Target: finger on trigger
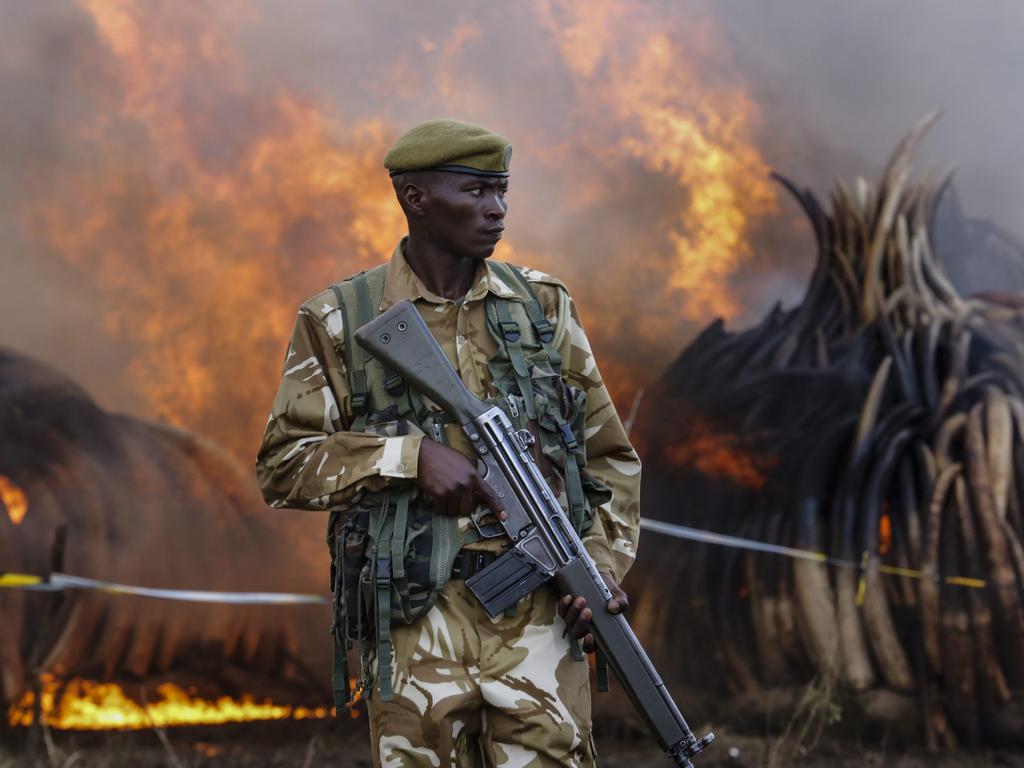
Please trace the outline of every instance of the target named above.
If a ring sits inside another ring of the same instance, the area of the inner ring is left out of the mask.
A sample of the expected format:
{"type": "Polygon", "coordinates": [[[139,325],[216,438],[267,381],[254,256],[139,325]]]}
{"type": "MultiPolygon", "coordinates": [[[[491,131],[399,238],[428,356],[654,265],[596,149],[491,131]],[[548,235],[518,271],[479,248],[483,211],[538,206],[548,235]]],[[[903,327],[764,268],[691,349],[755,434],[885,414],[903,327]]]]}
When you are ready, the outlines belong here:
{"type": "Polygon", "coordinates": [[[492,487],[486,480],[477,476],[476,479],[477,491],[483,498],[488,507],[502,520],[507,519],[507,514],[505,513],[504,506],[492,487]]]}
{"type": "Polygon", "coordinates": [[[473,514],[475,506],[472,492],[468,489],[463,491],[459,494],[459,504],[460,516],[467,517],[473,514]]]}

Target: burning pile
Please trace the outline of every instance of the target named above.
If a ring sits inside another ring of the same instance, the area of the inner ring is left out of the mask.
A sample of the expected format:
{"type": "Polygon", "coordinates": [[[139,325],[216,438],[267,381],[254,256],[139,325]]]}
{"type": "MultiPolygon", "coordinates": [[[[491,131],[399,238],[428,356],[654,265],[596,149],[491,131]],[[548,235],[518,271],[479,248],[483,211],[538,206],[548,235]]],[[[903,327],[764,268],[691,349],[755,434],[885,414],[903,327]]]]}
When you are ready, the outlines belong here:
{"type": "MultiPolygon", "coordinates": [[[[277,516],[266,510],[250,478],[228,455],[211,444],[180,431],[105,413],[74,385],[38,363],[0,351],[0,504],[0,565],[5,571],[44,575],[54,571],[146,587],[212,590],[320,593],[326,571],[320,519],[277,516]]],[[[309,702],[319,701],[329,678],[328,612],[324,606],[275,606],[186,603],[76,590],[53,593],[0,589],[0,611],[5,625],[0,637],[0,705],[31,702],[24,697],[42,673],[69,686],[43,686],[42,697],[53,699],[57,690],[87,698],[84,684],[69,685],[74,678],[131,683],[129,690],[171,674],[189,673],[232,695],[239,705],[261,701],[271,693],[309,702]]],[[[53,710],[59,719],[67,703],[57,702],[53,710]]]]}
{"type": "MultiPolygon", "coordinates": [[[[662,340],[685,334],[712,312],[734,318],[749,299],[743,285],[733,285],[736,271],[760,268],[749,261],[759,229],[775,211],[777,193],[758,145],[760,109],[729,55],[711,13],[697,8],[664,9],[640,2],[536,0],[515,7],[476,8],[464,18],[393,4],[383,13],[376,5],[292,14],[249,2],[134,2],[132,0],[78,0],[47,11],[59,22],[39,23],[69,57],[45,56],[24,65],[47,73],[45,82],[72,83],[74,110],[48,123],[58,150],[36,151],[18,145],[13,154],[32,157],[12,209],[27,247],[20,259],[81,280],[102,321],[97,344],[127,366],[85,378],[106,403],[129,396],[136,413],[208,436],[248,464],[275,388],[296,306],[343,277],[386,260],[406,227],[381,160],[396,136],[425,116],[455,116],[479,121],[508,136],[516,147],[508,241],[501,243],[496,257],[550,271],[569,282],[615,395],[627,397],[662,364],[662,340]],[[332,45],[353,68],[335,71],[329,88],[317,86],[317,72],[296,75],[278,38],[304,40],[315,27],[349,27],[392,42],[332,45]],[[521,55],[536,62],[516,89],[503,84],[506,73],[492,54],[496,45],[522,46],[521,55]],[[274,23],[286,23],[300,38],[274,34],[274,23]]],[[[62,346],[39,343],[32,352],[75,368],[62,346]]],[[[31,48],[33,36],[15,25],[4,40],[31,48]]],[[[57,302],[41,327],[61,327],[64,308],[57,302]]]]}
{"type": "MultiPolygon", "coordinates": [[[[42,721],[52,728],[67,730],[132,730],[172,726],[289,719],[322,719],[329,715],[327,707],[309,708],[275,704],[268,701],[256,701],[252,695],[246,694],[237,699],[226,696],[210,699],[204,698],[173,683],[163,682],[156,687],[157,698],[151,701],[141,695],[142,703],[127,695],[121,685],[76,679],[60,681],[50,675],[43,675],[41,682],[38,707],[42,721]]],[[[36,693],[29,692],[8,711],[8,723],[13,726],[30,726],[36,717],[36,693]]]]}
{"type": "Polygon", "coordinates": [[[713,530],[779,543],[862,564],[859,569],[714,547],[648,542],[648,574],[661,574],[660,563],[686,575],[686,593],[694,595],[694,621],[668,622],[666,613],[691,607],[650,605],[643,597],[635,612],[653,638],[656,627],[677,626],[660,640],[678,657],[702,660],[681,668],[709,683],[724,677],[739,691],[805,681],[817,675],[857,693],[881,689],[917,695],[928,745],[953,747],[959,739],[1014,738],[1011,713],[1020,714],[1024,687],[1024,511],[1024,299],[1011,296],[962,298],[934,258],[930,234],[935,207],[948,181],[911,183],[909,157],[929,118],[896,149],[877,190],[860,178],[853,189],[838,185],[827,214],[813,195],[783,180],[810,218],[818,243],[818,261],[802,304],[790,311],[774,310],[759,326],[739,334],[724,333],[720,322],[709,327],[680,357],[640,415],[641,442],[647,446],[647,499],[671,500],[673,519],[713,530]],[[707,472],[694,459],[681,466],[659,456],[679,456],[694,424],[702,444],[710,444],[709,424],[721,435],[716,448],[735,457],[721,472],[707,472]],[[714,648],[717,665],[704,664],[708,648],[714,648]]]}

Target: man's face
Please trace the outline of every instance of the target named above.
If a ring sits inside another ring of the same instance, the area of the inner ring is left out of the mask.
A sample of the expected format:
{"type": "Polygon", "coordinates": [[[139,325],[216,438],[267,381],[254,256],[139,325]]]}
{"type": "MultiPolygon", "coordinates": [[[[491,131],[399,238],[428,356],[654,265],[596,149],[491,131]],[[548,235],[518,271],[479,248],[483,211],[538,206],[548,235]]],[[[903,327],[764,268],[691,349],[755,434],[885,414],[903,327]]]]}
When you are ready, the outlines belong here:
{"type": "Polygon", "coordinates": [[[491,255],[504,230],[504,220],[507,210],[506,196],[508,185],[508,178],[474,175],[461,173],[434,171],[423,174],[422,180],[424,188],[422,221],[431,238],[439,247],[457,257],[485,259],[491,255]]]}

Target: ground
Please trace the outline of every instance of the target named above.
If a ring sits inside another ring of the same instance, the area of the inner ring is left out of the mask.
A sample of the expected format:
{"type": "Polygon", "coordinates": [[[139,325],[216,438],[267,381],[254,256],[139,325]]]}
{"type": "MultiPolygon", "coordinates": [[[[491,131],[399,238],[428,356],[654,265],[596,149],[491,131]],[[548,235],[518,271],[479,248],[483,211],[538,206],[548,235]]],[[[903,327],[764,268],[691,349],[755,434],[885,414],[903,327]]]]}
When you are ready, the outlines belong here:
{"type": "MultiPolygon", "coordinates": [[[[341,768],[367,768],[371,765],[364,720],[253,723],[228,726],[123,732],[85,733],[53,732],[43,734],[34,756],[28,753],[27,731],[0,731],[0,768],[309,768],[313,766],[337,766],[341,768]]],[[[1024,753],[981,751],[936,756],[920,752],[895,751],[876,746],[869,749],[850,743],[823,738],[802,761],[786,762],[816,768],[832,767],[953,768],[1004,766],[1024,768],[1024,753]]],[[[717,727],[718,742],[696,760],[698,768],[750,768],[772,764],[770,757],[778,745],[776,737],[766,738],[736,735],[717,727]]],[[[671,765],[659,751],[636,740],[598,738],[600,768],[654,768],[671,765]]]]}

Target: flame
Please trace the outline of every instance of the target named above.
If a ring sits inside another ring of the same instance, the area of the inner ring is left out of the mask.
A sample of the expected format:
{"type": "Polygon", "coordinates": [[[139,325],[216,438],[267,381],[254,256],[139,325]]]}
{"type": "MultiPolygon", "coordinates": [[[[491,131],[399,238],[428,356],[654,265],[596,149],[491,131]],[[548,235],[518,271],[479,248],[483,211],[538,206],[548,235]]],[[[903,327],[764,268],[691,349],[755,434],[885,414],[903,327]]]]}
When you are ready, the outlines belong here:
{"type": "Polygon", "coordinates": [[[888,513],[883,513],[879,519],[879,532],[878,551],[880,555],[885,555],[889,552],[891,548],[892,528],[891,519],[888,513]]]}
{"type": "Polygon", "coordinates": [[[712,20],[688,12],[683,39],[666,32],[666,19],[617,0],[601,0],[584,4],[544,1],[539,4],[547,25],[560,41],[562,54],[593,110],[598,125],[609,121],[600,112],[614,117],[615,149],[642,162],[649,171],[675,180],[685,199],[669,228],[670,259],[657,265],[665,273],[671,307],[688,319],[704,321],[712,314],[732,319],[743,310],[727,282],[752,255],[750,240],[753,223],[776,210],[776,192],[769,180],[769,167],[754,143],[753,131],[759,121],[759,110],[744,87],[707,74],[723,68],[720,44],[712,20]]]}
{"type": "Polygon", "coordinates": [[[6,510],[8,518],[14,525],[18,525],[25,519],[28,509],[28,498],[24,491],[20,488],[7,476],[0,475],[0,503],[6,510]]]}
{"type": "Polygon", "coordinates": [[[247,456],[259,435],[258,415],[270,400],[265,385],[276,380],[283,342],[288,336],[299,299],[358,269],[377,263],[394,246],[404,224],[380,160],[393,135],[380,121],[365,120],[343,125],[316,106],[282,90],[266,93],[242,87],[243,70],[224,40],[218,13],[189,3],[134,3],[127,0],[88,0],[82,4],[113,59],[121,93],[119,109],[81,128],[79,140],[92,148],[97,160],[84,168],[61,169],[53,194],[30,209],[28,225],[53,249],[88,272],[95,284],[110,297],[104,322],[110,332],[133,343],[135,354],[127,375],[156,418],[205,432],[247,456]],[[217,104],[189,103],[190,90],[216,93],[217,104]],[[135,136],[137,157],[123,147],[125,130],[135,136]]]}
{"type": "Polygon", "coordinates": [[[564,275],[564,264],[582,263],[573,287],[585,321],[597,311],[598,321],[588,321],[588,332],[617,405],[624,408],[635,392],[651,383],[694,328],[715,316],[735,320],[745,309],[736,278],[752,265],[754,234],[777,209],[777,193],[769,180],[769,166],[756,145],[761,112],[729,60],[728,50],[708,12],[689,6],[651,8],[645,4],[606,0],[578,3],[561,0],[534,0],[541,24],[556,42],[572,81],[573,135],[547,155],[549,162],[570,175],[562,202],[601,257],[595,258],[569,244],[570,253],[544,254],[534,261],[564,275]],[[622,222],[617,228],[603,221],[622,222]]]}
{"type": "Polygon", "coordinates": [[[653,168],[675,177],[690,194],[670,235],[675,257],[669,266],[668,285],[684,293],[683,314],[692,319],[705,320],[710,314],[733,318],[742,310],[728,286],[728,279],[751,254],[748,238],[751,218],[774,212],[775,194],[769,182],[768,167],[745,133],[754,106],[744,93],[713,93],[698,87],[701,80],[688,66],[689,62],[666,35],[653,35],[620,88],[620,107],[625,119],[637,121],[639,135],[624,139],[624,148],[653,168]]]}
{"type": "MultiPolygon", "coordinates": [[[[51,675],[44,675],[41,680],[40,703],[43,721],[52,728],[66,730],[134,730],[158,727],[193,725],[212,725],[236,722],[293,719],[325,719],[332,711],[323,707],[309,708],[274,704],[268,701],[258,701],[248,694],[237,700],[226,696],[210,701],[191,694],[175,684],[163,683],[157,687],[158,699],[141,704],[129,697],[118,684],[73,679],[64,684],[51,675]]],[[[35,699],[30,691],[8,711],[8,721],[11,726],[24,727],[32,724],[35,699]]],[[[358,710],[352,710],[352,717],[358,717],[358,710]]]]}
{"type": "MultiPolygon", "coordinates": [[[[127,379],[151,417],[206,434],[248,459],[257,442],[297,303],[340,278],[386,259],[405,226],[380,160],[399,129],[385,106],[394,93],[421,106],[420,113],[472,115],[493,102],[494,85],[483,80],[476,59],[494,31],[487,15],[456,21],[438,40],[421,35],[370,81],[381,99],[377,117],[348,118],[336,107],[260,81],[235,41],[239,23],[259,16],[247,3],[153,3],[134,0],[78,0],[103,53],[104,90],[93,116],[67,128],[70,151],[59,166],[34,174],[44,190],[26,208],[23,220],[35,239],[82,271],[104,299],[105,328],[132,350],[127,379]]],[[[591,205],[637,207],[607,179],[643,176],[647,187],[665,188],[655,232],[641,231],[626,218],[616,244],[591,257],[585,245],[569,257],[529,238],[538,221],[516,220],[515,252],[505,243],[498,255],[544,268],[568,279],[581,305],[618,307],[588,327],[608,382],[618,401],[656,375],[665,364],[665,344],[712,314],[733,318],[743,309],[729,282],[751,260],[751,228],[775,210],[775,194],[755,142],[759,109],[732,71],[712,22],[691,11],[666,17],[640,4],[603,0],[587,3],[535,0],[529,17],[537,29],[529,45],[554,47],[552,79],[565,79],[570,92],[563,135],[544,135],[527,114],[516,137],[535,166],[549,164],[565,183],[550,206],[533,212],[546,221],[568,213],[598,218],[591,205]]]]}
{"type": "Polygon", "coordinates": [[[678,467],[691,467],[708,476],[723,478],[749,489],[760,490],[765,486],[769,474],[777,464],[777,457],[762,455],[750,448],[747,442],[733,433],[718,431],[703,419],[693,418],[686,426],[674,433],[686,436],[684,442],[671,444],[660,449],[660,460],[678,467]]]}

